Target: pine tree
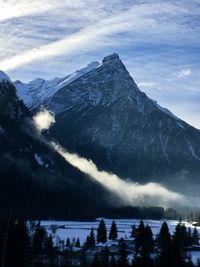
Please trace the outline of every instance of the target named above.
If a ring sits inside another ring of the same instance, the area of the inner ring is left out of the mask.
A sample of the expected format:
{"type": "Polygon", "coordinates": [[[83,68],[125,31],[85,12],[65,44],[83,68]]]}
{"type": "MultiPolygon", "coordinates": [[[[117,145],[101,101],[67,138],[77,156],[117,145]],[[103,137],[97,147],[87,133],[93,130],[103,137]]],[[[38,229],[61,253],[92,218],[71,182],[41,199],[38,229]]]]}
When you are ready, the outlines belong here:
{"type": "Polygon", "coordinates": [[[76,242],[75,247],[80,248],[80,239],[78,237],[76,242]]]}
{"type": "Polygon", "coordinates": [[[54,264],[56,255],[56,251],[53,244],[53,239],[51,235],[48,237],[47,238],[45,244],[45,252],[47,256],[49,263],[52,266],[54,264]]]}
{"type": "Polygon", "coordinates": [[[153,251],[153,243],[154,243],[152,230],[151,229],[147,224],[144,229],[144,239],[142,245],[143,251],[144,249],[147,254],[153,251]]]}
{"type": "Polygon", "coordinates": [[[85,246],[87,248],[93,248],[95,245],[95,237],[93,227],[92,228],[90,234],[91,235],[88,235],[86,239],[85,246]]]}
{"type": "Polygon", "coordinates": [[[127,246],[123,238],[121,238],[119,242],[119,252],[120,254],[118,263],[119,267],[127,267],[129,265],[128,262],[128,255],[127,246]]]}
{"type": "Polygon", "coordinates": [[[131,236],[132,238],[136,238],[137,232],[137,230],[135,224],[132,226],[131,236]]]}
{"type": "Polygon", "coordinates": [[[140,248],[144,245],[145,241],[145,234],[144,236],[145,231],[145,227],[143,221],[141,220],[137,230],[137,233],[135,239],[135,250],[136,256],[140,248]]]}
{"type": "Polygon", "coordinates": [[[100,223],[97,230],[97,242],[99,243],[103,243],[107,242],[107,232],[105,222],[103,219],[100,221],[100,223]]]}
{"type": "Polygon", "coordinates": [[[88,235],[86,238],[85,245],[84,243],[85,248],[91,248],[90,236],[88,235]]]}
{"type": "Polygon", "coordinates": [[[172,254],[173,262],[177,265],[175,266],[180,266],[185,264],[186,255],[185,250],[186,245],[187,247],[187,230],[185,226],[182,222],[179,222],[176,227],[173,235],[172,246],[172,254]]]}
{"type": "Polygon", "coordinates": [[[24,266],[25,267],[27,266],[30,259],[30,252],[29,254],[30,246],[30,241],[28,229],[27,224],[24,220],[19,220],[15,225],[16,238],[15,249],[16,256],[15,259],[15,263],[16,265],[20,265],[22,267],[24,266]]]}
{"type": "Polygon", "coordinates": [[[192,244],[195,245],[199,245],[199,235],[196,227],[195,227],[192,234],[192,244]]]}
{"type": "Polygon", "coordinates": [[[34,254],[38,255],[38,254],[42,253],[43,247],[44,249],[45,242],[47,235],[46,231],[42,226],[41,228],[40,223],[39,221],[36,227],[35,232],[33,236],[32,246],[34,254]]]}
{"type": "Polygon", "coordinates": [[[181,248],[181,249],[188,246],[188,241],[187,230],[185,226],[186,225],[182,223],[178,223],[175,229],[175,231],[173,235],[173,239],[175,243],[179,245],[181,248]]]}
{"type": "Polygon", "coordinates": [[[187,232],[187,246],[191,246],[192,244],[192,240],[193,242],[192,238],[192,234],[191,229],[192,228],[188,227],[187,232]]]}
{"type": "Polygon", "coordinates": [[[93,227],[92,227],[89,238],[90,238],[90,246],[93,247],[95,246],[95,236],[93,227]]]}
{"type": "Polygon", "coordinates": [[[168,226],[166,222],[163,222],[158,235],[157,238],[157,240],[158,244],[161,248],[166,247],[168,246],[171,240],[171,235],[170,235],[168,226]]]}
{"type": "Polygon", "coordinates": [[[67,238],[66,243],[66,247],[70,247],[71,241],[70,243],[70,238],[67,238]]]}
{"type": "Polygon", "coordinates": [[[30,243],[29,234],[27,226],[27,223],[23,220],[16,221],[16,220],[10,217],[3,220],[1,220],[0,225],[0,260],[0,266],[9,267],[16,266],[25,267],[29,265],[30,259],[30,243]]]}
{"type": "Polygon", "coordinates": [[[117,229],[117,227],[115,221],[113,221],[111,227],[109,235],[109,240],[116,240],[118,236],[117,229]]]}

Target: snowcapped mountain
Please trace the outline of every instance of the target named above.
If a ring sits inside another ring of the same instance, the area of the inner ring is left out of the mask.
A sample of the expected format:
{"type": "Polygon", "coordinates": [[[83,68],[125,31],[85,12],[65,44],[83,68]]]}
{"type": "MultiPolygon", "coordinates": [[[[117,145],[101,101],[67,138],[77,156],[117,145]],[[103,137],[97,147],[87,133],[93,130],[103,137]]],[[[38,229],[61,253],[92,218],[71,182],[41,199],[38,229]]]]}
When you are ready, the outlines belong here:
{"type": "Polygon", "coordinates": [[[99,168],[105,169],[113,172],[125,177],[139,181],[154,181],[172,185],[181,180],[184,184],[183,189],[189,188],[192,180],[199,184],[200,158],[200,131],[189,125],[164,108],[148,97],[145,93],[141,92],[117,54],[113,54],[104,58],[101,65],[57,91],[53,96],[44,101],[45,106],[57,114],[56,123],[50,130],[51,134],[64,146],[72,151],[77,152],[83,156],[93,159],[99,168]]]}
{"type": "Polygon", "coordinates": [[[15,82],[19,96],[32,108],[45,106],[56,114],[56,122],[50,130],[50,134],[54,137],[65,147],[71,151],[93,160],[99,168],[111,171],[125,178],[129,178],[140,182],[157,181],[176,189],[189,190],[192,184],[196,190],[199,184],[200,160],[200,131],[186,123],[148,97],[145,93],[141,92],[117,54],[113,54],[104,58],[101,64],[93,63],[83,70],[74,73],[61,80],[57,78],[51,81],[46,81],[38,79],[26,85],[15,82]]]}
{"type": "Polygon", "coordinates": [[[44,101],[50,97],[52,97],[58,90],[72,82],[97,67],[100,63],[98,62],[92,62],[85,67],[69,75],[64,78],[59,78],[57,77],[51,80],[46,80],[38,78],[28,83],[23,83],[19,81],[15,81],[14,84],[16,87],[19,98],[22,99],[27,106],[32,109],[37,107],[41,105],[44,101]]]}

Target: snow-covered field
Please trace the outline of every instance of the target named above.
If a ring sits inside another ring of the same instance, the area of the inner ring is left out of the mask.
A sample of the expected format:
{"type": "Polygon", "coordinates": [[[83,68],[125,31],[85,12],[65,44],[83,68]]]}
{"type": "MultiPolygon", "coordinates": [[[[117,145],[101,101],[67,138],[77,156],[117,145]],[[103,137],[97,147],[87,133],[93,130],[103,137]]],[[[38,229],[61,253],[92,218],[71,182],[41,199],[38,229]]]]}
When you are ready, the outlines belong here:
{"type": "MultiPolygon", "coordinates": [[[[100,218],[95,221],[91,222],[69,221],[41,221],[41,225],[45,227],[48,233],[53,235],[54,239],[54,243],[55,242],[57,246],[62,239],[65,243],[68,237],[70,240],[79,238],[82,246],[85,241],[87,236],[90,232],[92,227],[94,228],[94,232],[96,233],[97,228],[99,224],[100,218]]],[[[115,221],[117,225],[118,231],[118,239],[123,238],[127,240],[131,240],[130,236],[131,232],[131,227],[134,223],[138,227],[140,220],[132,219],[116,219],[115,221]]],[[[147,224],[151,227],[154,237],[157,235],[163,222],[158,220],[143,220],[145,224],[147,224]]],[[[171,234],[173,234],[178,221],[172,220],[166,220],[171,234]]],[[[200,258],[200,251],[190,251],[194,263],[197,263],[198,258],[200,258]]],[[[107,227],[107,231],[109,232],[113,219],[104,219],[107,227]]],[[[188,222],[184,222],[187,228],[188,227],[194,228],[193,224],[188,222]]],[[[108,241],[107,245],[109,246],[113,244],[113,241],[108,241]]],[[[200,227],[197,227],[199,233],[200,235],[200,227]]]]}
{"type": "MultiPolygon", "coordinates": [[[[45,227],[49,233],[51,233],[53,228],[56,229],[55,236],[56,236],[62,240],[67,241],[65,240],[69,237],[70,239],[79,237],[80,239],[81,244],[86,241],[87,234],[88,236],[92,227],[96,230],[98,226],[100,219],[95,220],[97,221],[91,222],[69,221],[43,221],[42,220],[41,225],[45,227]]],[[[117,225],[118,231],[118,236],[119,238],[123,237],[125,239],[130,239],[131,227],[134,223],[137,227],[139,224],[140,220],[132,219],[116,219],[115,221],[117,225]]],[[[155,237],[159,230],[163,222],[164,221],[152,220],[143,220],[145,224],[147,224],[150,226],[155,237]]],[[[166,220],[167,223],[171,234],[173,233],[178,222],[179,221],[171,220],[166,220]]],[[[108,230],[109,232],[113,219],[104,219],[108,230]]],[[[188,227],[194,228],[191,223],[187,222],[184,222],[187,228],[188,227]]],[[[200,234],[200,227],[197,227],[197,228],[200,234]]]]}

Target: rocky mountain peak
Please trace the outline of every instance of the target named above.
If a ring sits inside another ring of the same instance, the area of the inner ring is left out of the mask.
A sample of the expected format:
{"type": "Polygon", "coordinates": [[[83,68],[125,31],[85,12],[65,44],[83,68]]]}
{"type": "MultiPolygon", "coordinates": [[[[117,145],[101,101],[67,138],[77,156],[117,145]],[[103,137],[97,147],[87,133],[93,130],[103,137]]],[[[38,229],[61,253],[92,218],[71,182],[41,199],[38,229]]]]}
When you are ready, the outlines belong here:
{"type": "Polygon", "coordinates": [[[103,58],[102,63],[108,63],[116,61],[119,61],[120,59],[118,54],[117,53],[113,53],[113,54],[107,56],[103,58]]]}
{"type": "Polygon", "coordinates": [[[109,55],[103,58],[102,63],[99,67],[100,68],[105,68],[107,70],[111,70],[112,74],[112,76],[122,74],[120,75],[125,75],[124,77],[126,78],[128,75],[130,78],[130,75],[128,71],[120,58],[118,54],[114,53],[114,54],[109,55]]]}

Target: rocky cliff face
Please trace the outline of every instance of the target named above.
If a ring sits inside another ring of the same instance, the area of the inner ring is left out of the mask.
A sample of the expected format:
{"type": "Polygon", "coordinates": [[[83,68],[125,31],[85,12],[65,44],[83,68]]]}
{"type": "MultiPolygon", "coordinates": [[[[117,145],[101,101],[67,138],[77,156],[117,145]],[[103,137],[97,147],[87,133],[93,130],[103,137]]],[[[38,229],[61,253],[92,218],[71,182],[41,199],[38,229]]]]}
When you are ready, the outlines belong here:
{"type": "Polygon", "coordinates": [[[185,189],[192,181],[198,183],[198,177],[200,169],[200,131],[189,125],[175,116],[168,110],[159,106],[156,102],[147,97],[145,93],[141,92],[116,53],[103,59],[102,64],[93,70],[59,90],[50,98],[44,102],[47,108],[53,111],[57,114],[56,123],[51,129],[51,134],[58,139],[60,143],[72,151],[77,152],[86,157],[92,158],[99,167],[116,173],[124,177],[140,181],[157,181],[168,184],[185,183],[185,189]]]}
{"type": "MultiPolygon", "coordinates": [[[[23,87],[24,92],[30,96],[31,106],[38,109],[42,104],[56,114],[56,124],[51,128],[50,133],[54,137],[64,146],[71,151],[76,152],[85,157],[91,158],[95,162],[99,168],[111,171],[125,178],[129,178],[140,182],[155,181],[163,183],[179,189],[181,184],[183,190],[187,190],[191,184],[195,187],[199,183],[200,163],[200,131],[189,125],[175,116],[168,110],[160,106],[139,89],[117,54],[107,56],[103,59],[101,64],[92,64],[78,75],[72,75],[65,79],[57,85],[51,82],[51,87],[45,86],[38,86],[34,81],[34,90],[23,87]],[[31,98],[31,92],[35,95],[31,98]],[[41,101],[34,101],[38,98],[41,101]]],[[[16,84],[19,93],[21,88],[16,84]]],[[[21,97],[23,100],[23,93],[21,97]]]]}

